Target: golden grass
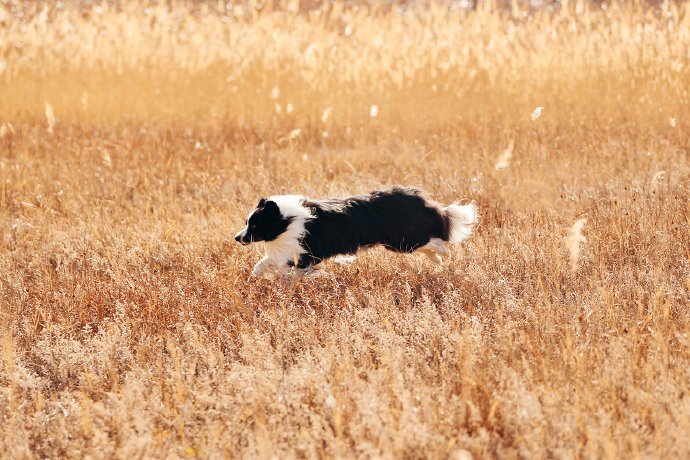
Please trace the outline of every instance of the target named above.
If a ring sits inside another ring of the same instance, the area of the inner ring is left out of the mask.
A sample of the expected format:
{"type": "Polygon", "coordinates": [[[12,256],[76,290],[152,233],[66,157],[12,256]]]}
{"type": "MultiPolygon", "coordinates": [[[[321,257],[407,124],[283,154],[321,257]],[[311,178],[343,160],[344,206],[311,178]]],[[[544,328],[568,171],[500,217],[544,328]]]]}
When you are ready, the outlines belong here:
{"type": "Polygon", "coordinates": [[[0,4],[0,402],[0,446],[8,457],[280,457],[597,458],[687,458],[690,454],[690,269],[688,117],[690,113],[690,14],[685,4],[610,6],[604,12],[575,1],[558,11],[501,10],[485,4],[474,12],[436,4],[424,9],[349,8],[337,3],[298,13],[298,4],[220,9],[223,5],[157,6],[125,1],[121,6],[51,9],[15,4],[0,4]],[[419,256],[402,256],[379,250],[367,252],[350,265],[327,264],[327,275],[289,281],[247,279],[261,249],[238,247],[231,239],[259,195],[294,192],[319,197],[360,192],[396,183],[423,186],[437,200],[476,199],[482,214],[481,227],[439,268],[419,256]]]}

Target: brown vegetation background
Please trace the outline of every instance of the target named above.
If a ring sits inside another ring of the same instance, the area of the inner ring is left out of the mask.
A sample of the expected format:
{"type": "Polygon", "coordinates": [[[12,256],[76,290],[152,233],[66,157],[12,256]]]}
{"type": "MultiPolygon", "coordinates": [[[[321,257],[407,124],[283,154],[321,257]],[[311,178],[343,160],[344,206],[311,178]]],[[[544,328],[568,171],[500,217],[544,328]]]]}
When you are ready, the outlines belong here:
{"type": "Polygon", "coordinates": [[[571,1],[553,9],[494,8],[488,1],[471,10],[461,3],[384,8],[327,3],[308,12],[292,1],[272,9],[259,4],[123,2],[89,5],[0,2],[0,419],[0,448],[8,457],[153,457],[614,458],[688,458],[690,454],[690,235],[689,228],[690,12],[685,4],[593,4],[571,1]],[[231,239],[261,194],[297,193],[318,197],[364,192],[393,184],[419,185],[438,201],[475,200],[481,209],[481,226],[441,267],[420,256],[403,256],[380,250],[365,252],[351,265],[326,264],[326,275],[290,280],[248,279],[262,248],[237,246],[231,239]]]}

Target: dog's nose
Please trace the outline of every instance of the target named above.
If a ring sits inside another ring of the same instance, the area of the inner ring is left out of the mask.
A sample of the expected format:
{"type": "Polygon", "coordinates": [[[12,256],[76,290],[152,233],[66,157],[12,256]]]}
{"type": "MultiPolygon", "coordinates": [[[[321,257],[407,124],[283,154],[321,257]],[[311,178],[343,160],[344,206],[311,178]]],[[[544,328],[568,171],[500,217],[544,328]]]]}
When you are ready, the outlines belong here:
{"type": "Polygon", "coordinates": [[[238,234],[237,236],[236,234],[235,241],[240,242],[241,240],[241,236],[238,234]]]}

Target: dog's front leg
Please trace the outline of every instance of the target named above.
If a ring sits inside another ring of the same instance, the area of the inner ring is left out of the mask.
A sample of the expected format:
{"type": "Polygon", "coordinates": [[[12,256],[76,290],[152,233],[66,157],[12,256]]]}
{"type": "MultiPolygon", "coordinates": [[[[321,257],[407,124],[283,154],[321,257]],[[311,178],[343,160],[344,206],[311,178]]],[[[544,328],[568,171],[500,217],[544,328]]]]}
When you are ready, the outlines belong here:
{"type": "Polygon", "coordinates": [[[254,267],[252,271],[252,276],[260,276],[264,274],[268,270],[272,264],[271,260],[268,256],[264,256],[254,267]]]}

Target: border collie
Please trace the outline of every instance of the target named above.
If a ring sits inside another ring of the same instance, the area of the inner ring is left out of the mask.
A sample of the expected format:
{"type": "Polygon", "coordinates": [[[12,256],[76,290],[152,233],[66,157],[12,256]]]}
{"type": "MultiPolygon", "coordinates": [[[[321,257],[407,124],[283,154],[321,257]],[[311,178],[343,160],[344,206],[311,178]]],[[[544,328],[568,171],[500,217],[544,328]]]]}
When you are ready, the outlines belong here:
{"type": "Polygon", "coordinates": [[[354,255],[359,249],[379,244],[392,251],[407,253],[418,252],[423,253],[436,263],[440,263],[441,257],[449,255],[447,244],[460,242],[471,234],[473,227],[478,221],[477,210],[474,203],[467,205],[452,204],[445,207],[427,199],[419,189],[398,186],[391,189],[350,197],[315,200],[295,195],[280,195],[262,199],[246,219],[246,227],[235,236],[235,240],[244,245],[264,241],[265,255],[254,267],[251,275],[260,276],[273,268],[283,272],[294,270],[301,274],[307,273],[324,260],[339,255],[354,255]]]}

